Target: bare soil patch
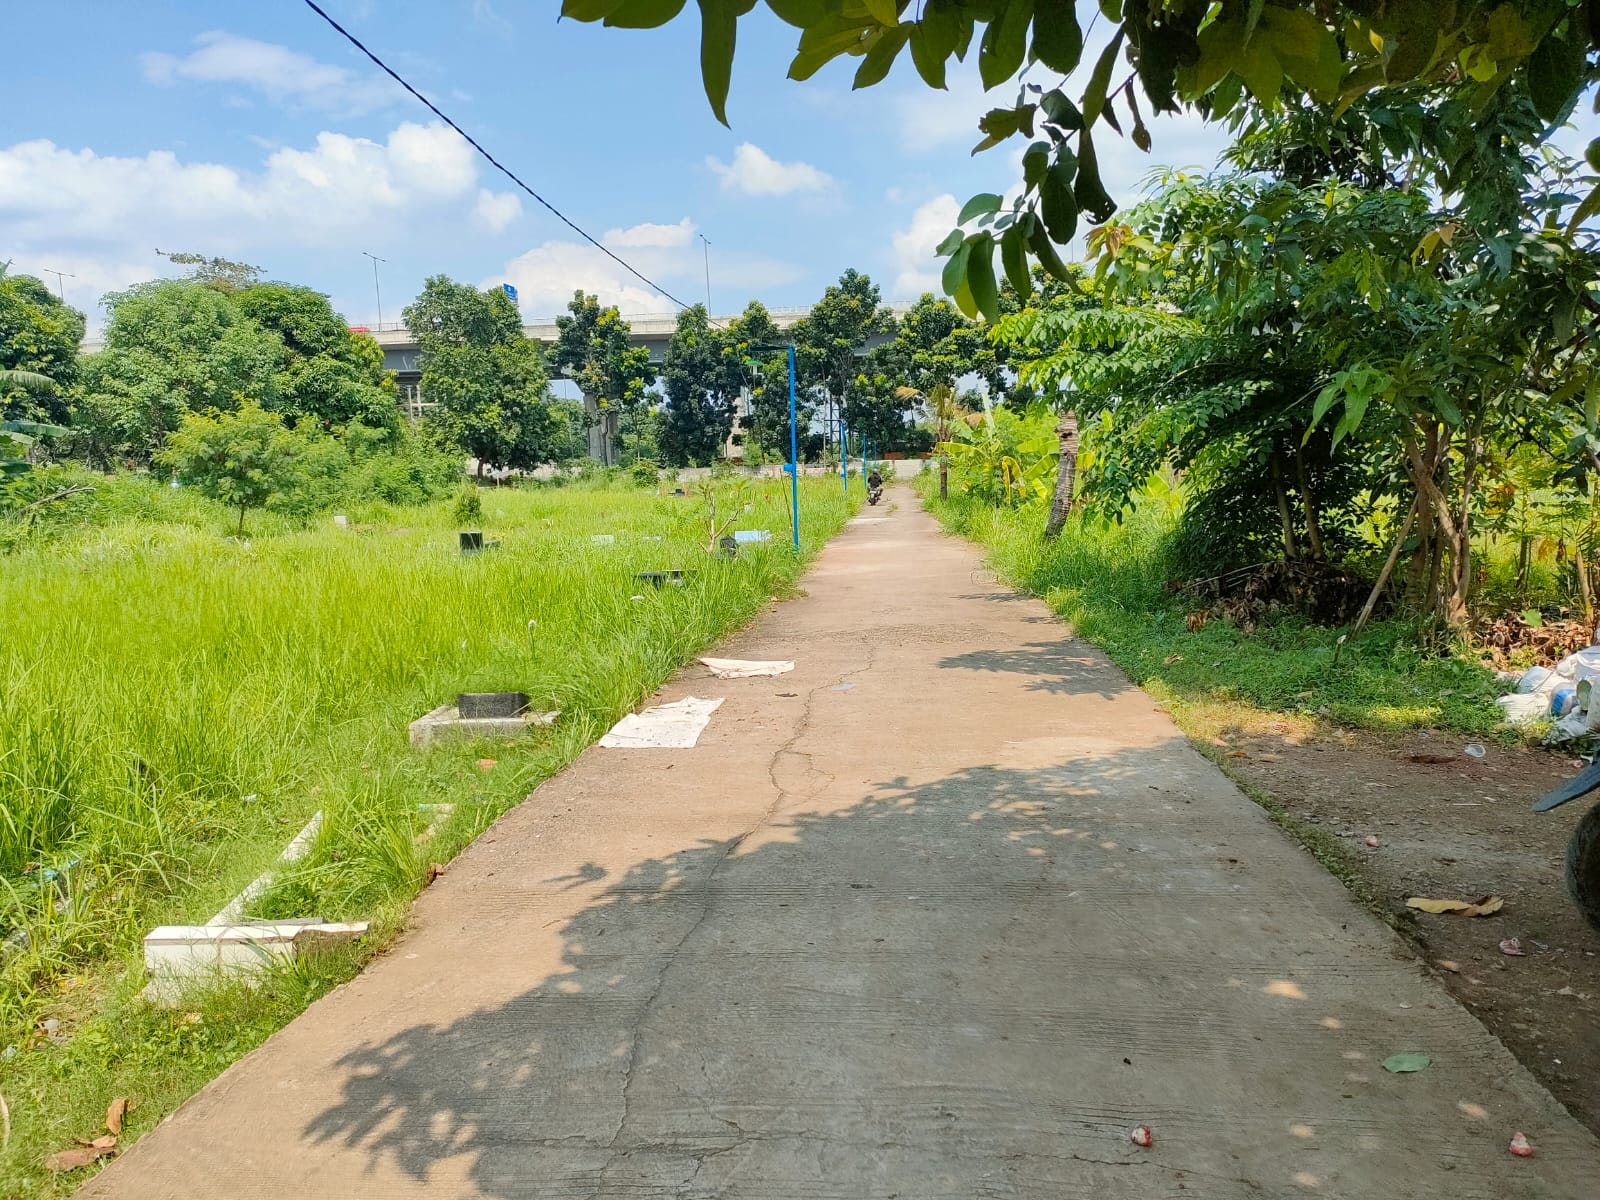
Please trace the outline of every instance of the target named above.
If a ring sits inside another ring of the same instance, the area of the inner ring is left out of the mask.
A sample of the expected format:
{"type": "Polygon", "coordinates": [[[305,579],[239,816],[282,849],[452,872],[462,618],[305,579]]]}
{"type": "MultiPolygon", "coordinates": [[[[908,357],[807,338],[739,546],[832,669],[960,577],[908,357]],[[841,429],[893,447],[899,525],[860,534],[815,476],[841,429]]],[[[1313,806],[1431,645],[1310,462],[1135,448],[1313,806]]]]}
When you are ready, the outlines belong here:
{"type": "Polygon", "coordinates": [[[1450,991],[1483,1021],[1574,1115],[1600,1134],[1600,936],[1571,904],[1563,882],[1564,853],[1571,830],[1593,801],[1584,798],[1545,815],[1531,812],[1531,801],[1577,769],[1571,755],[1486,742],[1482,760],[1466,755],[1463,735],[1434,731],[1390,735],[1319,727],[1308,731],[1277,722],[1282,728],[1226,729],[1213,742],[1212,751],[1235,777],[1272,797],[1294,824],[1333,835],[1345,865],[1398,929],[1410,938],[1450,991]],[[1475,900],[1487,895],[1504,897],[1504,909],[1489,918],[1426,914],[1407,908],[1411,896],[1475,900]],[[1526,954],[1507,956],[1499,943],[1515,938],[1526,954]]]}

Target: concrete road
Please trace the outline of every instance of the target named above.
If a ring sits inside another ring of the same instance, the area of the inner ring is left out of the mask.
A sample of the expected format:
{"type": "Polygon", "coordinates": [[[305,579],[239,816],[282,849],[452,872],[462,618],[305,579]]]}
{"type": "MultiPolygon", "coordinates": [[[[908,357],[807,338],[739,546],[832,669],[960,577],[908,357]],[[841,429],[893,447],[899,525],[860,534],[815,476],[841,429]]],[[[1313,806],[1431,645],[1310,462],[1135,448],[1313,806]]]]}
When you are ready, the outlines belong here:
{"type": "Polygon", "coordinates": [[[1600,1192],[1600,1148],[1398,941],[1183,740],[1166,714],[1038,604],[997,587],[970,546],[945,537],[902,488],[891,511],[870,510],[820,556],[801,599],[775,607],[719,653],[798,661],[790,675],[721,683],[691,668],[661,694],[727,697],[694,750],[591,750],[492,829],[416,904],[414,926],[387,955],[216,1081],[86,1188],[87,1197],[742,1197],[766,1200],[1287,1197],[1591,1200],[1600,1192]],[[1403,1050],[1431,1055],[1427,1071],[1393,1076],[1380,1063],[1403,1050]],[[1531,1160],[1506,1151],[1516,1129],[1538,1146],[1531,1160]],[[1128,1139],[1140,1123],[1155,1130],[1149,1150],[1128,1139]]]}

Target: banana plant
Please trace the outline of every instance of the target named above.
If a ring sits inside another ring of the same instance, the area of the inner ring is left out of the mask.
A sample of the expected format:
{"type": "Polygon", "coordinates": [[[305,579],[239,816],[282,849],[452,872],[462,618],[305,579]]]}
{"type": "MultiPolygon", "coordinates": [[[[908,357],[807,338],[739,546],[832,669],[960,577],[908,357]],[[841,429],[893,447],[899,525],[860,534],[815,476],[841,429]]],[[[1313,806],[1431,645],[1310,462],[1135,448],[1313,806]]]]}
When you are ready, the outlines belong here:
{"type": "MultiPolygon", "coordinates": [[[[60,426],[25,420],[0,421],[0,437],[5,439],[5,445],[0,445],[0,477],[20,474],[30,469],[32,464],[26,459],[27,451],[38,437],[66,435],[68,430],[60,426]]],[[[0,392],[9,387],[38,392],[54,391],[55,382],[47,376],[26,370],[0,369],[0,392]]]]}

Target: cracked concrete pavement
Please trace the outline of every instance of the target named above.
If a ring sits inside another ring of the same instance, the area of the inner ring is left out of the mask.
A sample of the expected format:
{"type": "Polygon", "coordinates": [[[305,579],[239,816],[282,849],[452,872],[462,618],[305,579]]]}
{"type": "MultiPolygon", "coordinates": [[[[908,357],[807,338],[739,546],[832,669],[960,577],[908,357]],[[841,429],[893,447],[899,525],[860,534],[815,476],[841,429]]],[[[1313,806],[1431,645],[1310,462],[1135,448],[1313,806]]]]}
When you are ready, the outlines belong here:
{"type": "Polygon", "coordinates": [[[713,680],[698,666],[678,674],[656,698],[727,697],[694,750],[591,750],[488,831],[416,905],[410,930],[381,958],[213,1083],[83,1189],[86,1197],[749,1197],[757,1200],[1190,1197],[1591,1198],[1600,1184],[1600,1148],[1406,950],[1185,741],[1157,705],[1036,603],[998,587],[970,546],[944,536],[902,488],[828,546],[804,581],[809,595],[774,607],[717,651],[727,657],[794,658],[796,671],[776,678],[713,680]],[[1427,1071],[1391,1076],[1380,1063],[1401,1050],[1432,1055],[1427,1071]],[[1526,1161],[1506,1152],[1519,1128],[1539,1149],[1526,1161]],[[1153,1148],[1129,1142],[1136,1124],[1154,1127],[1153,1148]]]}

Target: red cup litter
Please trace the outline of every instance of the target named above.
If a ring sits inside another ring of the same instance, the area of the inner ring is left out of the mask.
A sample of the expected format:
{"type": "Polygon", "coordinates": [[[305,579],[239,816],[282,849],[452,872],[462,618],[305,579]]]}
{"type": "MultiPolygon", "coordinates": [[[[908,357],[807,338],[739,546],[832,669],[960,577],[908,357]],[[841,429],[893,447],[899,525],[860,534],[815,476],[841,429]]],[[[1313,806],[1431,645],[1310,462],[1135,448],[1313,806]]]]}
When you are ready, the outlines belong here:
{"type": "Polygon", "coordinates": [[[1523,1132],[1517,1130],[1511,1139],[1509,1147],[1510,1153],[1519,1157],[1531,1157],[1534,1153],[1534,1148],[1528,1141],[1523,1132]]]}
{"type": "Polygon", "coordinates": [[[1133,1129],[1130,1134],[1130,1140],[1136,1145],[1147,1148],[1153,1145],[1153,1132],[1149,1126],[1142,1125],[1133,1129]]]}

